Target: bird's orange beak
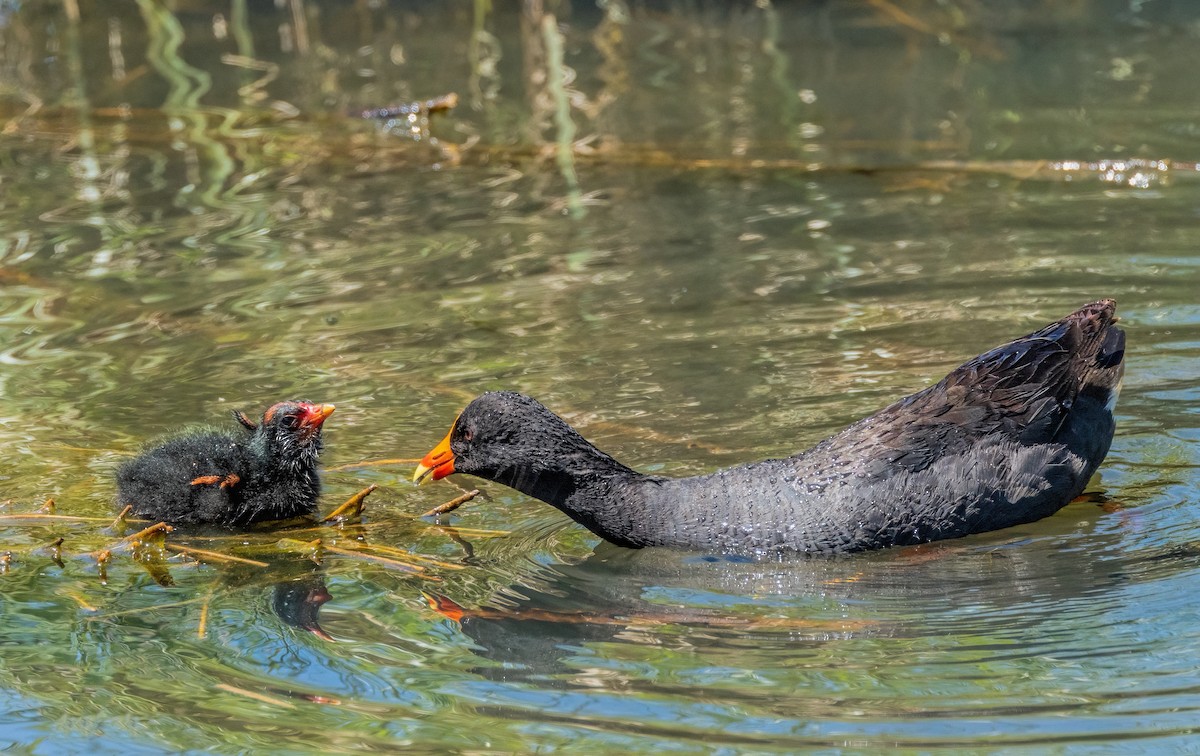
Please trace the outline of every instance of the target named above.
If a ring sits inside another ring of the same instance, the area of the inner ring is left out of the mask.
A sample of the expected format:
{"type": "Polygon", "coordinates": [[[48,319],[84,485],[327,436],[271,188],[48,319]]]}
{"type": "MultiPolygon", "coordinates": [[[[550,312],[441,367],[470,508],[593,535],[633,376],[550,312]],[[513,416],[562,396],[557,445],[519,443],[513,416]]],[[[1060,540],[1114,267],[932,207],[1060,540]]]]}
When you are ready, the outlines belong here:
{"type": "Polygon", "coordinates": [[[439,444],[422,458],[413,475],[413,481],[419,484],[423,484],[435,480],[439,480],[455,472],[455,459],[454,454],[450,447],[450,440],[453,430],[453,424],[451,430],[439,444]]]}

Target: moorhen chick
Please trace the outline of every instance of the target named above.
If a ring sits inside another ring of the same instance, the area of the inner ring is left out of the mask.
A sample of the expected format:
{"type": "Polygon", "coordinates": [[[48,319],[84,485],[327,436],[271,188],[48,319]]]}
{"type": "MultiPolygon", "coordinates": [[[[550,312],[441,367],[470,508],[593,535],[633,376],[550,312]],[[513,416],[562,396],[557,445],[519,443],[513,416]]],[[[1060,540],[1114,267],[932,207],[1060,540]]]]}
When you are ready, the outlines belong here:
{"type": "Polygon", "coordinates": [[[117,472],[118,505],[132,505],[134,516],[177,524],[211,524],[237,527],[263,521],[315,515],[320,486],[316,463],[322,447],[321,426],[334,410],[334,405],[289,400],[270,406],[257,424],[238,411],[233,413],[242,427],[238,434],[199,430],[189,431],[170,439],[120,466],[117,472]]]}
{"type": "Polygon", "coordinates": [[[1114,408],[1123,374],[1124,332],[1115,326],[1115,301],[1103,300],[1085,306],[1055,323],[969,360],[938,383],[901,400],[793,457],[751,463],[696,477],[670,478],[641,474],[598,450],[565,422],[532,398],[513,392],[489,392],[475,399],[459,414],[446,438],[420,462],[413,479],[419,482],[461,472],[498,482],[555,506],[600,537],[626,547],[664,546],[731,554],[760,555],[771,552],[844,553],[958,537],[1030,522],[1052,514],[1079,495],[1109,450],[1114,431],[1114,408]]]}

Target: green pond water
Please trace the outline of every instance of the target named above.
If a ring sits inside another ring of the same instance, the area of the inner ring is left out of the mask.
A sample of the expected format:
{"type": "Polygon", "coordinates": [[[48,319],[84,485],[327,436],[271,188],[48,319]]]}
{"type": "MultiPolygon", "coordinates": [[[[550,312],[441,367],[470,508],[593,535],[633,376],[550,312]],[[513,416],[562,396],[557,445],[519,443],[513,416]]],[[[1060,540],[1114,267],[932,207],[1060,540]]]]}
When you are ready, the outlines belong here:
{"type": "Polygon", "coordinates": [[[1200,750],[1200,251],[1200,137],[1196,93],[1200,5],[1152,2],[523,3],[0,0],[0,752],[47,753],[463,751],[744,752],[1031,749],[1086,753],[1200,750]],[[1117,298],[1130,349],[1115,442],[1089,497],[1036,524],[919,549],[766,564],[606,545],[548,506],[472,478],[415,488],[410,461],[433,447],[472,395],[501,387],[535,395],[619,459],[643,471],[684,475],[798,450],[943,375],[962,361],[1105,295],[1117,298]],[[113,468],[160,435],[197,422],[233,428],[232,409],[257,414],[276,400],[300,397],[338,405],[326,428],[324,512],[373,483],[363,516],[338,526],[170,536],[135,550],[123,538],[139,526],[115,526],[113,468]],[[357,111],[454,94],[453,110],[377,123],[357,111]],[[439,521],[417,515],[477,484],[483,495],[439,521]],[[197,562],[174,547],[216,552],[197,562]]]}

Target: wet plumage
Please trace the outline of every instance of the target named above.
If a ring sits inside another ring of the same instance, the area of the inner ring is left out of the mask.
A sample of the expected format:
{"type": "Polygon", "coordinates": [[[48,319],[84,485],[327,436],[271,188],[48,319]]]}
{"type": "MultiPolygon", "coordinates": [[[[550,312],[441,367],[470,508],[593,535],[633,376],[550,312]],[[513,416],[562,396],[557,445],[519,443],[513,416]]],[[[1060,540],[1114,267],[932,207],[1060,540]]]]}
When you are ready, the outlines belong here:
{"type": "Polygon", "coordinates": [[[317,461],[322,448],[321,429],[324,421],[335,407],[303,401],[287,401],[270,406],[257,424],[234,412],[240,427],[229,433],[201,430],[187,431],[156,446],[123,465],[117,471],[118,505],[132,505],[134,516],[178,524],[213,524],[232,526],[315,515],[320,489],[317,461]]]}
{"type": "Polygon", "coordinates": [[[533,399],[513,392],[492,392],[478,397],[459,415],[446,439],[423,460],[415,478],[440,478],[454,471],[494,480],[553,505],[601,537],[626,547],[667,546],[727,553],[756,554],[785,551],[839,553],[940,540],[1007,527],[1047,517],[1078,496],[1107,453],[1114,433],[1113,411],[1123,371],[1124,333],[1115,326],[1115,302],[1103,299],[1037,331],[971,359],[933,386],[903,399],[797,455],[743,465],[700,476],[674,479],[640,474],[598,450],[562,420],[533,399]]]}

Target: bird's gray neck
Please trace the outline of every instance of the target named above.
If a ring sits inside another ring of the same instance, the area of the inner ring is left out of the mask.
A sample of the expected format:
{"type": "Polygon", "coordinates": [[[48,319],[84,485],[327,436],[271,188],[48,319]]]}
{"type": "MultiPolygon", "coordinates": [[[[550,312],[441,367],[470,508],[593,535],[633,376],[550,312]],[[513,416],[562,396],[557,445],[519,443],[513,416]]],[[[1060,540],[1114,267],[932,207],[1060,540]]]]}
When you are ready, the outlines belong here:
{"type": "Polygon", "coordinates": [[[526,458],[521,465],[498,473],[492,479],[555,507],[606,540],[622,545],[644,545],[630,540],[635,524],[639,488],[646,477],[601,452],[577,435],[578,442],[571,451],[543,461],[526,458]]]}

